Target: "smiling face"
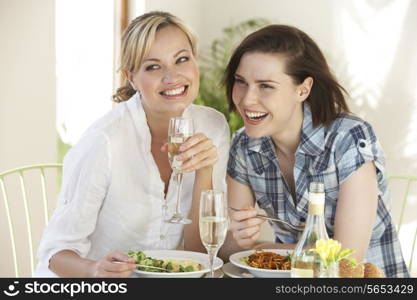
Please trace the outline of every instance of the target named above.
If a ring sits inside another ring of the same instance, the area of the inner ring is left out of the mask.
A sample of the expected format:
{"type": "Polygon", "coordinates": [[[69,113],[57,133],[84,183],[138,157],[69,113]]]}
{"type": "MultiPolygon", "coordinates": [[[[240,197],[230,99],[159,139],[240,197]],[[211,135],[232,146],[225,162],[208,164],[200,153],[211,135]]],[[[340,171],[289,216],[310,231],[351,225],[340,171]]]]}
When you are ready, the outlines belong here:
{"type": "Polygon", "coordinates": [[[233,87],[232,94],[233,102],[244,120],[246,133],[253,138],[257,138],[267,136],[281,136],[287,132],[293,130],[299,130],[302,123],[303,114],[302,109],[302,103],[307,97],[310,89],[306,81],[299,85],[294,84],[293,79],[285,73],[285,60],[282,55],[256,52],[248,52],[243,55],[235,74],[235,81],[233,87]]]}
{"type": "Polygon", "coordinates": [[[154,41],[148,55],[144,59],[140,69],[135,73],[128,73],[127,76],[133,87],[141,93],[143,106],[146,113],[168,114],[168,116],[176,116],[181,115],[184,109],[193,102],[197,95],[199,86],[199,74],[197,65],[192,50],[190,43],[183,31],[176,26],[169,25],[157,31],[154,41]]]}

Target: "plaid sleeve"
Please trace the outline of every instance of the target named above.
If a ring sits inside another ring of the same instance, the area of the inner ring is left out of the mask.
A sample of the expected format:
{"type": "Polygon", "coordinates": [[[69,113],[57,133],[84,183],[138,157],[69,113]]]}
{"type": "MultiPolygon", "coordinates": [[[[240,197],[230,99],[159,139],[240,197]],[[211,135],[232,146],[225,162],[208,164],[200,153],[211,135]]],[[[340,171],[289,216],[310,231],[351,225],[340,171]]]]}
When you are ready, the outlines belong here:
{"type": "Polygon", "coordinates": [[[242,143],[243,136],[237,132],[233,137],[231,147],[229,152],[229,156],[227,168],[227,173],[230,177],[239,182],[243,184],[248,186],[250,185],[248,177],[247,166],[247,160],[246,162],[244,143],[242,143]]]}
{"type": "Polygon", "coordinates": [[[359,124],[352,128],[341,138],[336,150],[336,162],[339,181],[339,185],[346,180],[358,169],[367,162],[372,161],[376,167],[378,180],[381,180],[385,172],[385,161],[382,148],[378,141],[370,124],[365,122],[359,124]]]}

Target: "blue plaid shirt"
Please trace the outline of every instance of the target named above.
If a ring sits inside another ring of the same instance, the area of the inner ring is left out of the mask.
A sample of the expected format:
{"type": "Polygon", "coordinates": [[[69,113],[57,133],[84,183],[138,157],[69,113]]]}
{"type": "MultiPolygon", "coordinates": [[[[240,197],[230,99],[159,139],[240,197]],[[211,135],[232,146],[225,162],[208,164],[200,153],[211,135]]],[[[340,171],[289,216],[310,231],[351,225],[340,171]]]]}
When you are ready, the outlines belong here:
{"type": "MultiPolygon", "coordinates": [[[[335,120],[328,127],[320,126],[313,129],[311,111],[307,102],[304,106],[304,116],[302,132],[300,142],[295,154],[295,163],[293,171],[296,191],[296,200],[292,196],[290,190],[283,177],[276,156],[274,145],[270,137],[265,137],[254,139],[247,136],[243,128],[236,132],[233,138],[228,164],[228,175],[235,180],[250,187],[253,192],[259,206],[266,211],[268,215],[284,220],[294,225],[299,225],[305,222],[308,212],[308,184],[313,181],[325,183],[325,221],[329,238],[334,236],[334,224],[339,188],[344,181],[366,162],[373,161],[376,168],[379,191],[378,198],[377,216],[365,260],[382,267],[387,277],[409,277],[395,228],[393,224],[389,210],[389,192],[385,172],[385,163],[383,151],[370,125],[364,121],[354,116],[344,116],[335,120]]],[[[275,223],[270,223],[275,233],[277,243],[297,243],[297,233],[281,227],[275,223]]]]}

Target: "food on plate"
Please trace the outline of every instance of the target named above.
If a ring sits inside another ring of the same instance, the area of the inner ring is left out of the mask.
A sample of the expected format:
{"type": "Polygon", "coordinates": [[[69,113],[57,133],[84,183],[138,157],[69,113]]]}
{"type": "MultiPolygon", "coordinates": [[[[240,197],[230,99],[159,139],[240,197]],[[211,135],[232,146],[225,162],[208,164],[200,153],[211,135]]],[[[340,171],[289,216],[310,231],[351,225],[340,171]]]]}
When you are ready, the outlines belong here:
{"type": "Polygon", "coordinates": [[[385,274],[383,270],[380,269],[377,265],[370,263],[365,263],[364,266],[364,277],[367,278],[385,278],[385,274]]]}
{"type": "Polygon", "coordinates": [[[342,278],[363,278],[364,276],[364,268],[363,264],[355,264],[350,261],[347,259],[342,259],[339,263],[339,276],[342,278]]]}
{"type": "Polygon", "coordinates": [[[346,259],[342,259],[339,264],[339,277],[344,278],[384,278],[385,276],[384,272],[376,265],[372,263],[363,263],[353,264],[346,259]]]}
{"type": "Polygon", "coordinates": [[[243,257],[242,260],[248,265],[252,267],[257,268],[273,270],[291,270],[291,256],[289,255],[284,256],[276,253],[263,251],[264,250],[257,250],[252,254],[247,257],[243,257]]]}
{"type": "MultiPolygon", "coordinates": [[[[198,261],[190,259],[190,260],[166,259],[156,259],[149,257],[142,251],[128,251],[128,256],[134,258],[136,263],[142,265],[153,267],[157,267],[165,269],[172,272],[189,272],[198,271],[202,269],[202,267],[198,261]]],[[[156,269],[143,267],[138,267],[137,269],[142,271],[153,272],[163,272],[165,271],[156,269]]]]}

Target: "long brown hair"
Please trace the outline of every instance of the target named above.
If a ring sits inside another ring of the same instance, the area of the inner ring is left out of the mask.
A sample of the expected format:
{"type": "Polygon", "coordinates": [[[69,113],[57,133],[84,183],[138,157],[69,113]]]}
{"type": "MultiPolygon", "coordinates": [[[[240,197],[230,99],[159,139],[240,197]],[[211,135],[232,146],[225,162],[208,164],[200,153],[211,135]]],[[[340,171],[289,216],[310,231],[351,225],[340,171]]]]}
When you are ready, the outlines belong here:
{"type": "MultiPolygon", "coordinates": [[[[170,13],[158,11],[154,11],[142,15],[134,19],[125,30],[122,37],[121,52],[121,62],[119,70],[133,72],[137,72],[139,69],[144,59],[148,54],[153,44],[155,37],[157,31],[169,25],[173,25],[182,30],[189,40],[193,54],[196,55],[197,47],[197,39],[193,32],[187,27],[183,21],[170,13]]],[[[136,92],[127,79],[124,73],[122,73],[122,85],[113,96],[113,102],[122,102],[127,100],[136,93],[136,92]]]]}
{"type": "Polygon", "coordinates": [[[347,94],[346,90],[340,85],[332,74],[323,54],[315,42],[304,32],[294,27],[283,25],[269,25],[254,32],[246,37],[234,51],[226,68],[223,83],[225,87],[230,110],[236,110],[232,97],[233,86],[235,81],[234,75],[244,54],[250,52],[273,53],[282,54],[286,60],[286,68],[285,73],[291,77],[295,84],[300,84],[308,77],[313,77],[313,85],[309,95],[306,101],[310,104],[314,127],[322,124],[327,125],[335,119],[341,114],[346,114],[350,113],[344,94],[347,94]]]}

